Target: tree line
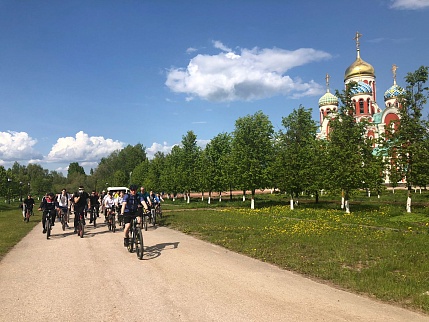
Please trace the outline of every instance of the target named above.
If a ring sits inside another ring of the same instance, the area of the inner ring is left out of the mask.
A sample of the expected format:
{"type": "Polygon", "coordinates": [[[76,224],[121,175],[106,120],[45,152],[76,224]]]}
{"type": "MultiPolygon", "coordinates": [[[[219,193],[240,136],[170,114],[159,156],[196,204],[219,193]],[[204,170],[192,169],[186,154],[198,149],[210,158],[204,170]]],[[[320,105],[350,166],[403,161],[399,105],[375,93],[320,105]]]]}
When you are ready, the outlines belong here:
{"type": "Polygon", "coordinates": [[[237,190],[250,193],[252,202],[258,189],[274,188],[291,196],[291,206],[298,195],[304,193],[315,196],[317,202],[320,190],[343,194],[346,206],[350,195],[358,189],[368,189],[380,194],[385,187],[385,181],[388,177],[391,186],[395,188],[402,179],[410,190],[413,186],[426,187],[429,181],[429,144],[428,119],[423,119],[423,110],[427,102],[428,92],[426,85],[428,78],[428,67],[422,66],[414,72],[406,74],[405,94],[398,98],[400,122],[392,125],[378,141],[365,135],[368,122],[356,122],[353,113],[352,90],[356,83],[349,83],[343,91],[335,91],[340,102],[338,112],[331,115],[329,139],[323,140],[317,138],[318,124],[311,118],[312,110],[301,106],[293,110],[291,114],[282,118],[282,129],[276,132],[269,118],[261,111],[237,119],[233,133],[219,133],[203,149],[197,145],[197,137],[192,130],[182,136],[181,144],[173,147],[170,153],[157,152],[152,159],[148,159],[143,145],[127,146],[101,159],[97,167],[87,174],[78,163],[71,163],[66,177],[61,173],[47,170],[36,164],[22,166],[16,162],[8,170],[0,165],[0,196],[16,197],[30,191],[36,195],[42,195],[48,191],[59,191],[64,187],[73,192],[82,183],[88,189],[100,191],[110,186],[127,186],[131,183],[145,186],[147,190],[172,194],[196,192],[207,192],[209,198],[213,192],[237,190]]]}

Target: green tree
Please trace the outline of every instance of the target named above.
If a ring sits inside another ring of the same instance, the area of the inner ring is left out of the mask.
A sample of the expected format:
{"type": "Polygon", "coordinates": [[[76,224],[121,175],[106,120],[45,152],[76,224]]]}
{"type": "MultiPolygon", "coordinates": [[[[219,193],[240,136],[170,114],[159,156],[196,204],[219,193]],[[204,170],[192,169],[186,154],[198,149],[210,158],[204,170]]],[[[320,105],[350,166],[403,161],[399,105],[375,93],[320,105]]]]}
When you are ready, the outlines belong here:
{"type": "Polygon", "coordinates": [[[346,89],[341,94],[337,91],[336,96],[340,98],[340,107],[337,115],[330,120],[331,131],[329,138],[327,160],[330,166],[330,178],[324,183],[332,190],[340,188],[344,193],[346,212],[349,212],[349,198],[352,191],[362,187],[365,180],[368,180],[365,166],[368,163],[367,156],[372,155],[372,149],[371,140],[367,140],[365,136],[366,132],[367,122],[363,121],[357,123],[354,116],[354,106],[352,102],[352,90],[357,84],[353,82],[346,85],[346,89]]]}
{"type": "Polygon", "coordinates": [[[85,172],[83,167],[78,164],[80,163],[76,162],[73,162],[69,164],[67,178],[69,179],[73,179],[71,178],[77,174],[84,175],[85,175],[85,172]]]}
{"type": "MultiPolygon", "coordinates": [[[[427,137],[428,121],[422,119],[422,111],[427,101],[428,93],[428,89],[425,85],[428,79],[428,71],[429,67],[422,66],[413,73],[408,73],[405,78],[407,84],[405,90],[405,94],[398,99],[399,103],[399,112],[400,120],[388,128],[393,129],[387,133],[385,146],[389,156],[388,160],[400,175],[401,179],[406,180],[408,189],[410,192],[413,185],[426,184],[427,158],[427,137]]],[[[407,204],[407,211],[411,212],[411,193],[407,204]]]]}
{"type": "Polygon", "coordinates": [[[207,174],[207,186],[209,194],[209,198],[211,198],[211,192],[216,191],[220,192],[228,188],[229,188],[230,182],[228,174],[229,158],[231,151],[232,136],[227,133],[221,133],[216,136],[206,145],[205,152],[205,170],[207,174]]]}
{"type": "Polygon", "coordinates": [[[254,209],[254,199],[256,189],[264,189],[268,187],[272,184],[269,171],[273,156],[273,138],[274,130],[269,118],[260,111],[253,115],[249,115],[238,119],[235,123],[235,129],[233,133],[232,148],[232,161],[234,165],[234,170],[238,185],[244,190],[250,190],[252,195],[251,206],[254,209]]]}
{"type": "Polygon", "coordinates": [[[160,178],[163,186],[166,190],[172,194],[174,199],[178,192],[184,189],[180,182],[182,182],[181,178],[182,174],[180,170],[181,170],[181,158],[183,151],[179,146],[175,145],[172,149],[170,153],[166,156],[165,161],[164,168],[160,178]]]}
{"type": "MultiPolygon", "coordinates": [[[[182,136],[181,147],[182,150],[180,162],[181,174],[182,185],[188,194],[197,187],[197,183],[196,179],[197,177],[198,161],[201,150],[197,145],[197,138],[193,131],[188,131],[186,135],[182,136]]],[[[188,202],[189,200],[189,194],[188,196],[188,202]]]]}
{"type": "Polygon", "coordinates": [[[277,136],[276,145],[277,150],[273,176],[275,185],[283,191],[288,192],[291,198],[291,207],[293,210],[294,197],[298,197],[299,193],[314,189],[315,167],[317,148],[318,144],[316,138],[317,124],[312,118],[312,110],[301,106],[287,117],[283,117],[282,121],[285,131],[280,130],[277,136]]]}

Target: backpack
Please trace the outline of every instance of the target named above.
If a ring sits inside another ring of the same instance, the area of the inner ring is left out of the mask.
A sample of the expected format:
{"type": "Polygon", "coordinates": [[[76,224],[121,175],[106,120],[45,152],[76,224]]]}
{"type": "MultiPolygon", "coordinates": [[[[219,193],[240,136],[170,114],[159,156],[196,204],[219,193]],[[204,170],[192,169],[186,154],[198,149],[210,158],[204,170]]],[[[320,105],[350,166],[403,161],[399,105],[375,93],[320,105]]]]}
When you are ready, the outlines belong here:
{"type": "Polygon", "coordinates": [[[127,203],[126,208],[131,212],[137,212],[138,207],[140,202],[140,200],[139,196],[135,195],[128,194],[127,203]]]}

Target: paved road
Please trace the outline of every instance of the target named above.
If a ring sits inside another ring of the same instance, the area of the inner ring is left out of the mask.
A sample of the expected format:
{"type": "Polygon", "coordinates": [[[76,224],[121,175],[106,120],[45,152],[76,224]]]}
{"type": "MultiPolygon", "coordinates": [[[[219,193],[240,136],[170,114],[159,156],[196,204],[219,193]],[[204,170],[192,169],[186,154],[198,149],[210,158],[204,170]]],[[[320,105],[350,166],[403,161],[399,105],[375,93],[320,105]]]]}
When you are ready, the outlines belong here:
{"type": "Polygon", "coordinates": [[[63,233],[58,223],[54,228],[52,238],[47,241],[40,224],[23,239],[0,263],[0,321],[161,321],[368,321],[429,321],[429,317],[375,301],[320,284],[301,276],[229,251],[167,228],[150,228],[144,235],[146,254],[141,262],[123,247],[123,231],[112,233],[103,225],[95,229],[88,227],[86,236],[81,240],[69,230],[63,233]]]}

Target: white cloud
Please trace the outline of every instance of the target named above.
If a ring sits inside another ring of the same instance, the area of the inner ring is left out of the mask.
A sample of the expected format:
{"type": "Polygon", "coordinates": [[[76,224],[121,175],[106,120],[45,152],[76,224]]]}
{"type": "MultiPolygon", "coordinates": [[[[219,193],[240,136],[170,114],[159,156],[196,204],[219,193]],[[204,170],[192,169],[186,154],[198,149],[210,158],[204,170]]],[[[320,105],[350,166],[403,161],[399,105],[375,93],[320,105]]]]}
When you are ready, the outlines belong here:
{"type": "Polygon", "coordinates": [[[229,52],[233,51],[231,49],[225,46],[222,42],[218,41],[213,41],[213,43],[214,47],[219,49],[223,51],[229,52]]]}
{"type": "Polygon", "coordinates": [[[0,132],[0,160],[5,161],[17,161],[22,160],[37,159],[42,158],[42,155],[34,150],[33,147],[37,142],[37,140],[32,138],[25,132],[20,132],[9,131],[5,132],[0,132]]]}
{"type": "Polygon", "coordinates": [[[206,140],[198,139],[197,138],[196,143],[200,148],[205,149],[206,145],[212,140],[206,140]]]}
{"type": "MultiPolygon", "coordinates": [[[[146,152],[148,159],[153,159],[156,152],[161,152],[165,154],[166,154],[170,153],[173,147],[179,144],[168,145],[168,143],[164,141],[163,144],[158,143],[156,142],[152,143],[152,147],[146,148],[146,152]]],[[[196,142],[197,146],[201,147],[200,148],[204,149],[206,145],[211,141],[209,140],[205,140],[197,139],[196,142]]]]}
{"type": "Polygon", "coordinates": [[[188,94],[187,101],[191,100],[197,97],[204,100],[222,102],[243,100],[248,101],[279,95],[288,95],[294,97],[300,97],[310,95],[318,95],[324,93],[324,87],[312,81],[305,82],[298,78],[294,79],[284,73],[295,67],[330,58],[330,54],[310,48],[303,48],[292,51],[275,48],[271,49],[242,49],[240,54],[234,53],[220,42],[214,42],[215,47],[227,52],[223,52],[216,55],[198,55],[191,59],[186,68],[173,68],[168,71],[167,79],[165,84],[174,92],[188,94]]]}
{"type": "Polygon", "coordinates": [[[429,7],[429,0],[392,0],[391,3],[391,8],[397,9],[412,10],[416,10],[420,9],[427,8],[429,7]]]}
{"type": "Polygon", "coordinates": [[[171,153],[170,152],[174,145],[168,145],[167,142],[163,142],[163,144],[157,143],[158,142],[153,142],[151,147],[147,148],[146,147],[146,152],[148,159],[153,159],[156,152],[161,152],[165,154],[171,153]]]}
{"type": "Polygon", "coordinates": [[[46,158],[46,161],[51,162],[79,162],[81,166],[97,164],[100,159],[107,156],[111,153],[124,147],[124,143],[110,139],[106,139],[103,137],[90,137],[82,131],[79,131],[75,137],[69,137],[59,138],[54,145],[46,158]]]}
{"type": "Polygon", "coordinates": [[[186,53],[190,54],[196,51],[197,51],[197,49],[192,47],[188,47],[190,48],[187,48],[186,53]]]}

